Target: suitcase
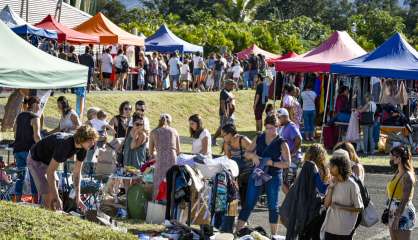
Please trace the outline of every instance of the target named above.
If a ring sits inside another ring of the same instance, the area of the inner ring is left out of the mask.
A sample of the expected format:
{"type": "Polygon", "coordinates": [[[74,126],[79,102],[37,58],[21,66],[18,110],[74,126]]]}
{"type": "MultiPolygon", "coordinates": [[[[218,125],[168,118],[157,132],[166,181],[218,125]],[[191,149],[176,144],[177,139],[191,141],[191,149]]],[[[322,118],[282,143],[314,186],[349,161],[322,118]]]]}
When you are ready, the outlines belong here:
{"type": "Polygon", "coordinates": [[[323,129],[323,138],[324,146],[327,150],[331,150],[337,144],[339,137],[339,132],[337,127],[335,126],[325,126],[323,129]]]}

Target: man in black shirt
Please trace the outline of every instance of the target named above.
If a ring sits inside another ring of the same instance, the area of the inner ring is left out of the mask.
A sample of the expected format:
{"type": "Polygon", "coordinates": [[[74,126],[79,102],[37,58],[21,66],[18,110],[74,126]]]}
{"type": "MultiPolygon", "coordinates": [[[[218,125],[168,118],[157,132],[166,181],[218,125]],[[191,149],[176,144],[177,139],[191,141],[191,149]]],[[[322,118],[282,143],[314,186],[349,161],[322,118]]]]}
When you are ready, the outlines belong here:
{"type": "Polygon", "coordinates": [[[225,85],[224,89],[220,92],[220,104],[219,109],[220,121],[220,125],[217,131],[213,137],[212,140],[212,145],[216,145],[216,138],[220,137],[222,127],[226,125],[227,124],[234,124],[235,101],[235,99],[234,95],[230,92],[235,88],[235,81],[231,79],[227,79],[226,81],[225,79],[225,85]]]}
{"type": "Polygon", "coordinates": [[[76,195],[75,201],[80,209],[86,209],[80,198],[80,182],[82,165],[86,155],[86,151],[93,147],[98,138],[98,134],[95,129],[88,126],[83,126],[78,128],[75,134],[59,133],[53,134],[43,139],[31,147],[28,163],[27,163],[29,170],[32,175],[39,194],[43,195],[42,196],[44,206],[52,210],[62,210],[62,202],[59,197],[55,179],[55,173],[60,163],[64,162],[76,155],[76,160],[73,172],[73,182],[76,195]]]}
{"type": "Polygon", "coordinates": [[[79,56],[79,63],[88,67],[89,68],[88,72],[87,91],[89,92],[91,87],[92,77],[94,72],[95,62],[94,64],[94,59],[89,46],[86,46],[85,49],[85,53],[79,56]]]}

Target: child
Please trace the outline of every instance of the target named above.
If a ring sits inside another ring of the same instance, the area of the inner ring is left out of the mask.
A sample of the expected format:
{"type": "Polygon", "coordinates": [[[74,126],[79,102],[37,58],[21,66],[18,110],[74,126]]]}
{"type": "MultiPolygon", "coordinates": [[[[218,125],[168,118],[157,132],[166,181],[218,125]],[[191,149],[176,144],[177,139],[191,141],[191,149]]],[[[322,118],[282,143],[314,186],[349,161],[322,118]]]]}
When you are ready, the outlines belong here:
{"type": "Polygon", "coordinates": [[[208,70],[208,71],[206,83],[207,90],[210,92],[213,91],[214,83],[214,71],[211,69],[208,70]]]}
{"type": "Polygon", "coordinates": [[[275,113],[274,109],[273,104],[269,103],[270,104],[267,104],[265,111],[267,117],[270,116],[274,115],[275,113]]]}
{"type": "Polygon", "coordinates": [[[188,61],[187,59],[184,59],[183,64],[180,69],[181,76],[180,77],[180,81],[183,85],[184,81],[185,83],[186,81],[187,91],[189,91],[190,77],[190,70],[189,66],[188,61]]]}
{"type": "Polygon", "coordinates": [[[138,71],[138,82],[137,80],[138,86],[140,91],[143,91],[144,90],[145,80],[145,76],[146,72],[144,68],[140,68],[138,71]]]}
{"type": "Polygon", "coordinates": [[[91,126],[98,131],[100,137],[97,144],[99,147],[103,146],[106,141],[107,133],[107,131],[110,131],[112,135],[115,134],[115,131],[112,126],[111,127],[107,120],[107,115],[103,110],[99,110],[97,113],[97,118],[94,118],[89,121],[91,126]]]}

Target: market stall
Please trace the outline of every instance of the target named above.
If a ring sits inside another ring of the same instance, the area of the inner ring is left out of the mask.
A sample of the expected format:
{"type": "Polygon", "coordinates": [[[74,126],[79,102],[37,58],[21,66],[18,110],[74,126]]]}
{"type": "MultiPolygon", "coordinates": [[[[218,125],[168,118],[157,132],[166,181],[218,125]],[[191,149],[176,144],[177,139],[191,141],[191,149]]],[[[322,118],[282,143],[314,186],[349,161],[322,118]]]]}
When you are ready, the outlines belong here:
{"type": "Polygon", "coordinates": [[[0,20],[4,22],[7,26],[12,27],[27,24],[26,21],[25,21],[21,18],[11,9],[9,5],[7,5],[1,10],[0,15],[0,20]]]}
{"type": "Polygon", "coordinates": [[[277,54],[271,53],[258,47],[255,43],[248,48],[236,53],[236,56],[241,60],[249,58],[251,55],[252,54],[257,55],[261,54],[261,55],[265,56],[266,60],[268,61],[276,58],[280,58],[281,56],[277,54]]]}
{"type": "Polygon", "coordinates": [[[169,53],[177,51],[182,54],[185,53],[194,53],[199,52],[203,53],[203,47],[185,41],[177,36],[164,24],[151,36],[148,37],[145,42],[145,50],[149,52],[155,51],[156,52],[169,53]]]}
{"type": "Polygon", "coordinates": [[[60,43],[64,42],[72,44],[90,44],[90,43],[94,44],[99,43],[99,38],[95,36],[86,34],[78,31],[76,31],[58,22],[55,18],[50,15],[48,15],[40,22],[34,25],[37,27],[57,31],[58,35],[58,42],[61,42],[60,43]]]}

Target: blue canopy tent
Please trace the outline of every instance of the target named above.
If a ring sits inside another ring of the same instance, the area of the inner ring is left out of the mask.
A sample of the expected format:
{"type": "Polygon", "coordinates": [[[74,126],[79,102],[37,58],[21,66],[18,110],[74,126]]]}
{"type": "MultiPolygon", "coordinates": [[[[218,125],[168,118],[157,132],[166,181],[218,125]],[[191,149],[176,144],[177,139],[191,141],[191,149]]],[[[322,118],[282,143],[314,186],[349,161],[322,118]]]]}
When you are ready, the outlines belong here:
{"type": "Polygon", "coordinates": [[[347,61],[331,65],[330,73],[335,73],[359,76],[370,76],[410,80],[418,80],[418,52],[411,46],[407,42],[401,35],[400,33],[397,33],[380,46],[373,51],[360,57],[347,61]]]}
{"type": "Polygon", "coordinates": [[[18,35],[34,35],[51,39],[57,39],[58,37],[57,33],[56,31],[43,29],[29,25],[30,24],[26,24],[14,27],[13,27],[10,29],[18,35]]]}
{"type": "Polygon", "coordinates": [[[190,53],[199,52],[203,53],[203,47],[189,43],[178,37],[168,29],[168,27],[164,24],[159,28],[155,34],[149,37],[145,41],[145,51],[152,51],[166,53],[178,51],[180,53],[190,53]]]}

